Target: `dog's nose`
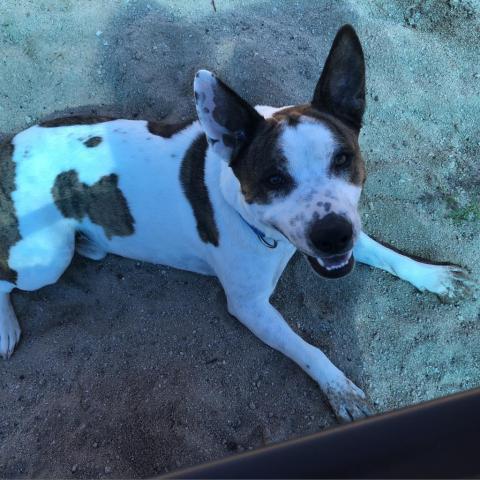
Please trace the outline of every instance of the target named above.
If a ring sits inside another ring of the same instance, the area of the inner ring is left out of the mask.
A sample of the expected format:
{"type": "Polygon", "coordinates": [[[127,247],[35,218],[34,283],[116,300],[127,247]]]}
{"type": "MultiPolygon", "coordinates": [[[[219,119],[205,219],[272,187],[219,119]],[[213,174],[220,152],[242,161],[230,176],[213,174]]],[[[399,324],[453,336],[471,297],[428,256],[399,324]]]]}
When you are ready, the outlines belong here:
{"type": "Polygon", "coordinates": [[[324,254],[330,255],[346,253],[353,247],[353,231],[352,224],[343,216],[334,213],[330,213],[312,224],[310,235],[310,240],[317,250],[324,254]]]}

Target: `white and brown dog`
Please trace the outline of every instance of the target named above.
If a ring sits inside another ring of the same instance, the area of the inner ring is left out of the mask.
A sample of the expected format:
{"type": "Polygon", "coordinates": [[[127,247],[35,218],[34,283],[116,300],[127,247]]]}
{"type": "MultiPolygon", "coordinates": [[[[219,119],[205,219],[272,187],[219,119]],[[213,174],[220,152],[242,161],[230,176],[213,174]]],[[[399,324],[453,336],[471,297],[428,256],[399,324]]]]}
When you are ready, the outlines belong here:
{"type": "Polygon", "coordinates": [[[452,265],[434,265],[408,257],[374,241],[362,231],[357,206],[366,175],[358,141],[365,105],[365,67],[361,45],[353,27],[346,25],[338,32],[310,104],[279,108],[251,106],[208,71],[199,71],[194,79],[195,100],[199,120],[176,126],[136,120],[78,116],[45,121],[12,137],[0,146],[0,355],[10,357],[20,337],[20,328],[8,296],[13,289],[34,290],[57,281],[70,263],[75,250],[86,257],[98,260],[110,253],[218,277],[226,293],[229,312],[267,344],[288,356],[319,384],[337,416],[346,421],[363,417],[369,413],[365,395],[319,350],[295,334],[269,300],[286,265],[297,249],[303,253],[315,271],[324,277],[340,277],[352,271],[354,260],[378,267],[412,283],[416,288],[448,297],[468,291],[470,281],[462,268],[452,265]]]}

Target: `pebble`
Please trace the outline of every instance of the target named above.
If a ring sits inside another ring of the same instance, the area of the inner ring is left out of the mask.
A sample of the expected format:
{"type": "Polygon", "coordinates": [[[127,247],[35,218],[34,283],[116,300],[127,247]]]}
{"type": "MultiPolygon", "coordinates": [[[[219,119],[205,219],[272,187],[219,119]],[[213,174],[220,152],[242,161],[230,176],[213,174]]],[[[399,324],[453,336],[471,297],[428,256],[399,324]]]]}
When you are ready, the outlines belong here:
{"type": "Polygon", "coordinates": [[[98,442],[95,442],[92,444],[93,448],[98,448],[98,442]]]}
{"type": "Polygon", "coordinates": [[[103,32],[99,30],[96,32],[96,36],[99,37],[103,34],[103,32]]]}
{"type": "Polygon", "coordinates": [[[78,467],[78,465],[76,464],[72,466],[71,471],[73,473],[75,473],[77,471],[78,467]]]}
{"type": "Polygon", "coordinates": [[[104,470],[104,471],[106,474],[110,474],[112,471],[111,467],[110,466],[106,466],[104,470]]]}

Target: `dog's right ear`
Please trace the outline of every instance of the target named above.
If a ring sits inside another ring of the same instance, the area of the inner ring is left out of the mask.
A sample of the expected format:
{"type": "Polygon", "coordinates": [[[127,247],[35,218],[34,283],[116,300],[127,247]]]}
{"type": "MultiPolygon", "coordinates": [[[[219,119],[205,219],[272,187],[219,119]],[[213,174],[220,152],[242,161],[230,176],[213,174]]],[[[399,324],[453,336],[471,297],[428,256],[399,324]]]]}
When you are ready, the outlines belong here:
{"type": "Polygon", "coordinates": [[[225,160],[229,161],[239,150],[251,141],[255,131],[265,119],[250,105],[213,74],[205,70],[201,70],[196,73],[194,81],[194,89],[196,108],[200,122],[206,134],[208,142],[212,149],[225,160]]]}

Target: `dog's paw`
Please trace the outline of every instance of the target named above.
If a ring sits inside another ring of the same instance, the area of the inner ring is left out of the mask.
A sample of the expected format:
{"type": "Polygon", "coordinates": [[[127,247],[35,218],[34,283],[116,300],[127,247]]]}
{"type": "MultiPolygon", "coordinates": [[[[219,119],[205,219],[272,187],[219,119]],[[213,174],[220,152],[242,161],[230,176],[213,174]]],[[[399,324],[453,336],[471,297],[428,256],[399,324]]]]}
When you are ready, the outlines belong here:
{"type": "Polygon", "coordinates": [[[21,334],[21,330],[19,325],[15,318],[15,321],[5,321],[0,324],[0,357],[4,359],[8,359],[12,354],[14,350],[17,343],[19,342],[21,334]]]}
{"type": "Polygon", "coordinates": [[[448,265],[429,265],[427,270],[422,277],[418,285],[416,285],[419,290],[424,291],[426,290],[436,294],[442,301],[452,301],[468,297],[472,295],[478,286],[478,283],[474,281],[467,270],[457,265],[450,264],[448,265]]]}
{"type": "Polygon", "coordinates": [[[369,416],[373,413],[366,397],[365,393],[346,377],[342,375],[343,376],[330,382],[323,390],[328,399],[331,406],[338,420],[343,423],[349,422],[365,418],[369,416]]]}

